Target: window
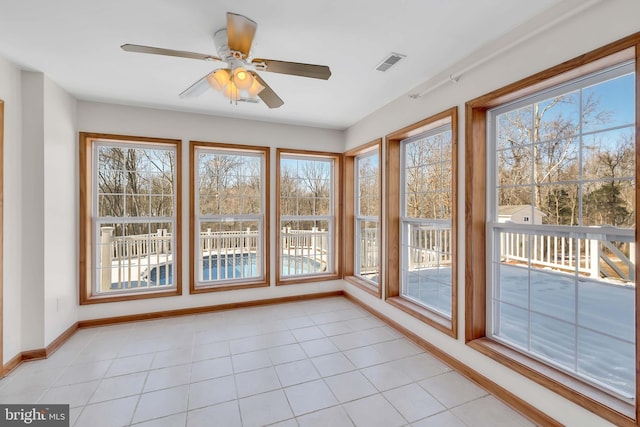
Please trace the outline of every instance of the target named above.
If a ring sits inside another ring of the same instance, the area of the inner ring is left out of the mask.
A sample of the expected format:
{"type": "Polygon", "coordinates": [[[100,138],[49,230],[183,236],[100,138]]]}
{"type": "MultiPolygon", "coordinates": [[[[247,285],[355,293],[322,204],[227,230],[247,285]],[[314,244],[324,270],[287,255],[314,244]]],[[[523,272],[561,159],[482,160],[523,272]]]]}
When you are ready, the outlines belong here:
{"type": "Polygon", "coordinates": [[[284,150],[279,149],[277,153],[278,175],[278,223],[279,237],[277,245],[278,257],[277,284],[296,283],[312,280],[325,280],[339,277],[339,255],[337,233],[339,226],[340,186],[341,155],[337,154],[284,150]]]}
{"type": "Polygon", "coordinates": [[[467,103],[467,231],[466,283],[468,327],[465,340],[473,347],[615,423],[636,425],[636,376],[637,356],[636,327],[637,295],[635,281],[637,270],[636,241],[636,132],[638,108],[635,51],[640,42],[638,34],[467,103]]]}
{"type": "Polygon", "coordinates": [[[191,148],[194,195],[192,202],[193,221],[192,238],[194,259],[192,263],[192,292],[216,290],[253,286],[268,286],[268,259],[267,242],[265,229],[268,222],[268,176],[269,148],[192,142],[191,148]]]}
{"type": "Polygon", "coordinates": [[[180,158],[177,141],[104,135],[81,134],[81,204],[83,212],[81,220],[81,303],[114,301],[133,298],[175,295],[181,293],[178,284],[180,276],[180,184],[180,158]]]}
{"type": "Polygon", "coordinates": [[[449,123],[413,137],[401,141],[402,161],[402,176],[404,180],[401,204],[402,216],[402,251],[401,290],[402,296],[439,313],[450,319],[452,306],[451,271],[452,197],[451,124],[449,123]]]}
{"type": "Polygon", "coordinates": [[[345,279],[351,283],[379,297],[381,296],[380,278],[381,268],[380,262],[381,256],[381,189],[380,168],[381,140],[377,140],[347,152],[345,158],[345,196],[348,201],[346,208],[346,221],[344,229],[345,250],[346,254],[345,263],[345,279]]]}
{"type": "Polygon", "coordinates": [[[456,336],[456,231],[455,221],[457,184],[456,174],[457,120],[457,109],[453,108],[388,136],[388,171],[387,208],[389,213],[388,238],[389,269],[388,278],[388,302],[420,318],[431,325],[452,336],[456,336]]]}
{"type": "Polygon", "coordinates": [[[487,150],[495,156],[490,161],[492,185],[491,204],[494,213],[505,207],[521,206],[540,220],[528,227],[517,222],[500,223],[495,215],[489,215],[490,234],[488,251],[491,255],[490,337],[628,399],[635,395],[634,344],[635,340],[634,269],[630,256],[635,250],[635,160],[634,69],[632,63],[627,63],[489,111],[488,119],[490,135],[487,150]]]}

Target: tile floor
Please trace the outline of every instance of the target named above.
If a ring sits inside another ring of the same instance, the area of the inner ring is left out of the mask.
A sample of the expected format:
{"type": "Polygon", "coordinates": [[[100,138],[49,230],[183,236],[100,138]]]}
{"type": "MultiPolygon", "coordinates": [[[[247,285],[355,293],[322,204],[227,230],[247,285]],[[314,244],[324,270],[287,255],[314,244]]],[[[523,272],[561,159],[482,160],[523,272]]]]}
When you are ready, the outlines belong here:
{"type": "Polygon", "coordinates": [[[342,297],[322,299],[81,330],[48,359],[25,363],[0,382],[0,403],[69,403],[71,408],[71,425],[79,427],[126,426],[154,427],[199,426],[358,426],[371,427],[416,426],[516,426],[533,424],[437,360],[376,318],[342,297]]]}

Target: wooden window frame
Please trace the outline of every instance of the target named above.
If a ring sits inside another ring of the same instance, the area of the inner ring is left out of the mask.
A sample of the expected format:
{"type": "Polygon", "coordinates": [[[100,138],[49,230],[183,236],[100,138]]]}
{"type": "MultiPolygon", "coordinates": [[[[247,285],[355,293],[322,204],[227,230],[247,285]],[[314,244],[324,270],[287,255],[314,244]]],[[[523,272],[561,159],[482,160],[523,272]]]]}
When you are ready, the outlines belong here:
{"type": "Polygon", "coordinates": [[[385,202],[386,212],[386,250],[387,258],[385,278],[386,296],[386,301],[393,306],[419,319],[425,323],[452,337],[457,339],[458,331],[457,288],[458,284],[457,269],[458,251],[457,247],[458,223],[457,217],[458,205],[457,199],[458,191],[458,169],[457,165],[458,157],[458,118],[457,107],[453,107],[390,134],[386,136],[385,168],[386,172],[385,202]],[[452,258],[455,262],[452,266],[452,297],[451,320],[435,312],[417,304],[401,296],[401,187],[402,183],[401,156],[401,142],[408,138],[434,129],[447,123],[451,123],[452,141],[452,203],[452,258]]]}
{"type": "Polygon", "coordinates": [[[162,297],[178,296],[182,294],[182,279],[181,275],[182,251],[182,226],[181,219],[182,215],[181,152],[181,140],[82,132],[79,135],[79,211],[79,301],[80,305],[135,300],[162,297]],[[123,142],[165,144],[175,147],[176,160],[175,207],[175,228],[173,232],[175,237],[175,249],[173,253],[175,287],[169,289],[110,295],[93,295],[93,288],[94,266],[92,257],[94,245],[92,229],[93,225],[92,203],[95,189],[93,187],[93,170],[92,147],[95,140],[110,140],[123,142]]]}
{"type": "Polygon", "coordinates": [[[275,270],[277,286],[307,283],[340,279],[342,276],[342,245],[339,243],[342,229],[343,195],[342,189],[343,175],[343,153],[338,153],[306,150],[302,150],[278,148],[276,151],[276,186],[275,190],[277,195],[276,210],[276,265],[275,270]],[[285,278],[281,276],[279,267],[282,251],[280,234],[281,226],[281,205],[280,201],[281,189],[280,183],[281,169],[281,158],[288,155],[315,158],[333,159],[334,163],[334,183],[333,187],[334,195],[334,207],[333,253],[334,271],[320,274],[289,277],[285,278]]]}
{"type": "Polygon", "coordinates": [[[190,171],[190,228],[189,235],[190,253],[189,257],[190,275],[190,287],[189,292],[193,294],[270,286],[270,246],[269,242],[270,230],[270,151],[270,147],[194,141],[190,141],[189,163],[190,171]],[[196,204],[196,183],[195,178],[197,167],[195,153],[198,148],[208,148],[240,152],[245,151],[253,153],[259,153],[263,156],[264,176],[262,192],[263,202],[263,251],[264,277],[259,279],[239,280],[235,284],[228,280],[219,285],[196,286],[196,278],[195,257],[197,253],[196,244],[197,209],[196,204]]]}
{"type": "MultiPolygon", "coordinates": [[[[611,396],[599,389],[488,338],[486,289],[487,283],[486,225],[487,139],[487,111],[492,108],[516,100],[625,61],[635,59],[636,81],[636,169],[640,163],[640,63],[640,32],[625,38],[472,100],[466,103],[465,172],[465,230],[466,234],[465,279],[465,341],[469,346],[582,407],[616,424],[624,426],[639,426],[638,399],[640,387],[638,362],[640,334],[639,321],[640,293],[636,290],[636,402],[635,407],[611,396]]],[[[636,278],[640,272],[640,254],[636,253],[636,278]]],[[[636,197],[636,213],[640,205],[640,199],[636,197]]],[[[636,192],[640,180],[636,173],[636,192]]],[[[639,233],[636,229],[636,243],[639,233]]]]}
{"type": "Polygon", "coordinates": [[[377,297],[382,299],[383,277],[383,265],[380,261],[379,283],[376,285],[356,275],[355,256],[355,236],[356,198],[358,195],[355,188],[357,170],[355,170],[356,158],[360,155],[374,151],[377,151],[380,163],[379,166],[379,191],[378,222],[380,230],[380,240],[379,244],[378,259],[382,261],[382,232],[383,228],[382,219],[382,138],[380,138],[355,148],[345,153],[344,162],[344,196],[346,201],[345,206],[345,217],[343,229],[344,248],[343,250],[345,255],[343,263],[344,271],[344,280],[377,297]]]}

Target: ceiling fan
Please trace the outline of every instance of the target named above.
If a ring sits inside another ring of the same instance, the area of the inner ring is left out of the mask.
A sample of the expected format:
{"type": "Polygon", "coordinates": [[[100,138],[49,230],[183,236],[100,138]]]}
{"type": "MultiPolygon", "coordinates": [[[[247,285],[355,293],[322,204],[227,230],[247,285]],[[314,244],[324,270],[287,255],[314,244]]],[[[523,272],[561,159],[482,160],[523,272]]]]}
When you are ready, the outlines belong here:
{"type": "Polygon", "coordinates": [[[210,87],[222,92],[230,100],[255,100],[257,95],[269,108],[277,108],[285,103],[268,85],[258,74],[257,70],[326,80],[332,75],[328,66],[283,61],[261,58],[251,58],[251,47],[257,27],[256,22],[242,15],[227,12],[227,28],[217,31],[214,36],[214,43],[219,56],[169,49],[131,44],[125,44],[120,47],[126,51],[195,59],[210,61],[219,61],[227,64],[227,68],[219,68],[204,76],[180,94],[180,97],[197,97],[210,87]]]}

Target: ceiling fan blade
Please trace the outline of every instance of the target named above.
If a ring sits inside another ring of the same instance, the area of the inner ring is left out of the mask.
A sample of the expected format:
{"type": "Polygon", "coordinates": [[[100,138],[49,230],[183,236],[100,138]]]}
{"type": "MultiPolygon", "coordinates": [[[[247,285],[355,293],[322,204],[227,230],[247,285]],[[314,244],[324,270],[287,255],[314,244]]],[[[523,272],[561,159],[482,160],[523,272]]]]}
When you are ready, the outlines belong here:
{"type": "Polygon", "coordinates": [[[242,52],[246,58],[249,53],[257,27],[257,23],[245,16],[228,12],[227,15],[227,31],[228,45],[231,50],[242,52]]]}
{"type": "Polygon", "coordinates": [[[328,66],[309,64],[291,62],[267,59],[257,58],[252,60],[252,63],[257,65],[262,64],[266,65],[265,71],[313,78],[327,80],[331,75],[331,71],[328,66]]]}
{"type": "Polygon", "coordinates": [[[124,44],[120,47],[125,51],[130,52],[144,53],[168,56],[205,60],[209,61],[214,60],[220,61],[221,59],[217,56],[177,50],[146,46],[131,44],[124,44]]]}
{"type": "Polygon", "coordinates": [[[189,98],[196,97],[200,95],[210,88],[209,81],[208,83],[207,77],[212,73],[209,73],[197,81],[188,88],[178,95],[181,98],[189,98]]]}
{"type": "Polygon", "coordinates": [[[258,93],[258,95],[263,102],[271,109],[280,107],[285,103],[258,74],[254,72],[250,72],[253,76],[264,88],[263,90],[258,93]]]}

